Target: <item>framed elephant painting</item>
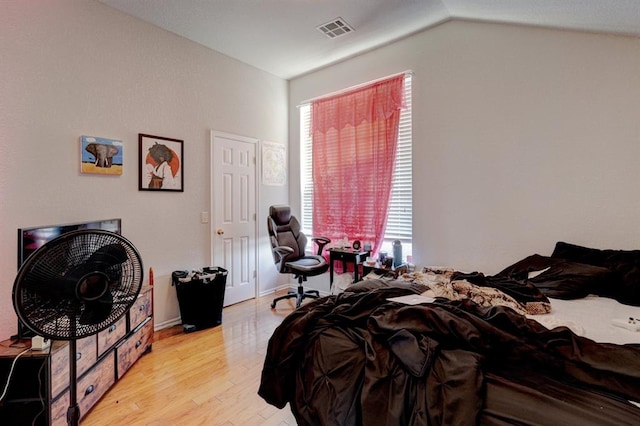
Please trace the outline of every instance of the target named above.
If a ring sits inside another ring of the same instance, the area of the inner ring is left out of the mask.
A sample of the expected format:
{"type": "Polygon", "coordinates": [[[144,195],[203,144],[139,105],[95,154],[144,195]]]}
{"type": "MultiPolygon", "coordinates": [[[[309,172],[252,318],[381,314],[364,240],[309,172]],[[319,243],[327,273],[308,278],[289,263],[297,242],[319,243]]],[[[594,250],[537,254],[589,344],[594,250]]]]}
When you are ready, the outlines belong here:
{"type": "Polygon", "coordinates": [[[139,134],[139,190],[160,191],[175,191],[184,192],[184,187],[183,170],[184,166],[183,161],[183,141],[181,140],[145,134],[139,134]]]}
{"type": "Polygon", "coordinates": [[[81,136],[81,173],[108,175],[122,175],[123,171],[123,142],[120,140],[89,136],[81,136]]]}

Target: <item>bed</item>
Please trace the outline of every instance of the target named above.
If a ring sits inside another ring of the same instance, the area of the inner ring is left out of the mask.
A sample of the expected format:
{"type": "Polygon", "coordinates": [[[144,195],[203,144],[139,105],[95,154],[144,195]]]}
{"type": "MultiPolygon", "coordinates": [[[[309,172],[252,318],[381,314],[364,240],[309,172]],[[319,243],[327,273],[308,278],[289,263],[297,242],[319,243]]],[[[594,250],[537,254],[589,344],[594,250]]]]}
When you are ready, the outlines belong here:
{"type": "Polygon", "coordinates": [[[405,274],[393,280],[375,279],[356,283],[340,294],[328,296],[302,306],[284,319],[270,339],[258,392],[267,402],[279,408],[290,407],[299,425],[494,425],[519,424],[640,425],[640,332],[635,330],[636,317],[640,328],[640,251],[600,250],[558,242],[551,256],[530,255],[490,277],[478,272],[467,273],[448,268],[426,268],[419,273],[405,274]]]}

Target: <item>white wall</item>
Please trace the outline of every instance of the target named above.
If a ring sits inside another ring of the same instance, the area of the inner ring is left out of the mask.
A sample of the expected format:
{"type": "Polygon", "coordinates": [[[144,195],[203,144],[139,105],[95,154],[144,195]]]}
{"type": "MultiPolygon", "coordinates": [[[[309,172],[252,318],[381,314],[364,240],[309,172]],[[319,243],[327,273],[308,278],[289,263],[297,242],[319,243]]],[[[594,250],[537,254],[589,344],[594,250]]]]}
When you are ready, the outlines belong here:
{"type": "MultiPolygon", "coordinates": [[[[139,248],[147,268],[153,266],[156,278],[156,324],[174,321],[178,315],[177,301],[169,280],[172,270],[202,267],[210,262],[209,227],[200,223],[200,212],[209,210],[209,157],[210,129],[286,144],[290,134],[289,187],[259,187],[259,292],[264,293],[285,281],[273,268],[264,222],[270,204],[291,202],[294,212],[299,212],[299,126],[297,105],[303,100],[408,69],[414,70],[414,200],[414,259],[418,265],[437,264],[492,273],[530,253],[550,254],[557,239],[598,247],[638,248],[640,207],[638,158],[640,154],[640,43],[637,39],[533,28],[454,21],[317,72],[287,82],[92,1],[63,0],[3,2],[0,17],[0,311],[0,339],[15,333],[15,317],[11,303],[11,291],[16,271],[16,228],[121,216],[125,235],[139,248]],[[155,134],[185,140],[185,193],[151,193],[137,190],[137,133],[155,134]],[[79,174],[79,136],[85,134],[125,140],[125,173],[120,177],[103,177],[79,174]]],[[[313,278],[311,285],[327,291],[328,277],[313,278]]]]}
{"type": "MultiPolygon", "coordinates": [[[[60,0],[2,2],[0,17],[0,213],[0,339],[15,333],[16,319],[12,306],[11,292],[16,272],[16,228],[116,217],[122,217],[124,234],[141,252],[146,270],[153,266],[156,280],[155,315],[156,325],[175,321],[179,314],[175,290],[170,284],[172,270],[198,268],[210,264],[209,225],[200,224],[200,212],[209,210],[210,200],[209,170],[210,131],[215,130],[288,144],[288,95],[287,82],[121,13],[96,1],[60,0]],[[138,190],[138,133],[146,133],[184,140],[184,193],[154,193],[138,190]],[[80,175],[79,168],[81,134],[121,139],[125,142],[124,174],[119,177],[80,175]]],[[[288,202],[288,187],[260,187],[258,218],[260,241],[260,259],[270,259],[266,225],[269,204],[288,202]]],[[[260,293],[266,292],[280,280],[271,262],[259,268],[260,293]]]]}
{"type": "MultiPolygon", "coordinates": [[[[290,82],[290,134],[292,159],[299,155],[299,120],[296,105],[305,100],[404,70],[413,70],[414,212],[413,258],[417,265],[442,265],[493,273],[531,253],[550,254],[558,239],[600,248],[640,248],[640,168],[637,163],[640,156],[640,47],[639,39],[525,27],[456,21],[451,21],[406,39],[290,82]]],[[[292,165],[289,195],[295,208],[299,210],[299,172],[292,165]]]]}

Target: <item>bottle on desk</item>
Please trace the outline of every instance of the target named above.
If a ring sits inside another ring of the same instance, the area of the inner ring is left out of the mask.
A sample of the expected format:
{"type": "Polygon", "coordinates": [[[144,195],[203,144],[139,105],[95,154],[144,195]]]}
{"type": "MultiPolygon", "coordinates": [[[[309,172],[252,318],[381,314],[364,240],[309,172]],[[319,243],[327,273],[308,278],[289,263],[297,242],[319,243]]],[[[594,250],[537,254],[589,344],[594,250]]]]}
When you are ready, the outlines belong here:
{"type": "Polygon", "coordinates": [[[393,243],[393,266],[396,267],[402,264],[402,248],[401,241],[396,239],[393,243]]]}

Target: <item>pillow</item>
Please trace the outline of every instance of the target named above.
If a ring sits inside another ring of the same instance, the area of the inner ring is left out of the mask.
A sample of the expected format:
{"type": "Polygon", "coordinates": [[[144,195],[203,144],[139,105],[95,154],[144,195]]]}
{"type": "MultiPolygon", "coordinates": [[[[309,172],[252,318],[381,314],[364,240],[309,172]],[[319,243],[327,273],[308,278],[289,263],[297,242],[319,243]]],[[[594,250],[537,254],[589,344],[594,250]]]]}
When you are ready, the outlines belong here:
{"type": "Polygon", "coordinates": [[[590,294],[601,294],[609,286],[612,279],[611,271],[607,268],[534,254],[504,269],[497,276],[511,278],[517,281],[533,283],[546,297],[562,299],[575,299],[582,298],[590,294]]]}
{"type": "Polygon", "coordinates": [[[552,258],[559,258],[607,268],[611,270],[613,274],[612,286],[608,287],[603,295],[612,297],[622,303],[640,306],[640,250],[617,250],[607,249],[603,250],[584,247],[564,242],[557,242],[554,250],[552,254],[552,258]]]}
{"type": "Polygon", "coordinates": [[[496,275],[512,278],[521,281],[525,281],[530,273],[543,270],[558,262],[557,260],[536,254],[527,257],[507,267],[496,275]]]}

